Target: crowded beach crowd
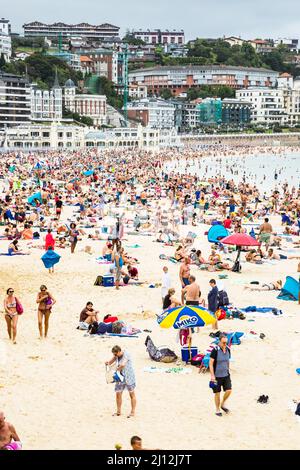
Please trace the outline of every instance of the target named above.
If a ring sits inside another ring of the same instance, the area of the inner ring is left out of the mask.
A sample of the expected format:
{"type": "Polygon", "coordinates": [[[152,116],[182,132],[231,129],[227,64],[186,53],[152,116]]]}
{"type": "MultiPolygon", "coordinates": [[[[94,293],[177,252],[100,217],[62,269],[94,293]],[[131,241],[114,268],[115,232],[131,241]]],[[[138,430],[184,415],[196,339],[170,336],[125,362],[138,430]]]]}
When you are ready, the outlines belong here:
{"type": "MultiPolygon", "coordinates": [[[[174,256],[161,258],[178,264],[178,275],[183,289],[178,297],[170,283],[167,266],[163,266],[162,283],[162,309],[184,305],[204,305],[214,314],[216,285],[214,278],[210,281],[211,293],[208,299],[203,299],[195,277],[190,274],[190,264],[211,272],[232,270],[233,265],[226,260],[228,249],[220,243],[212,244],[210,252],[203,253],[194,247],[195,234],[190,230],[183,238],[180,228],[183,224],[193,227],[203,224],[211,225],[217,219],[231,233],[245,233],[249,224],[257,228],[257,236],[262,244],[258,248],[246,250],[245,257],[247,262],[261,264],[268,260],[298,259],[297,252],[292,257],[281,253],[287,236],[299,236],[300,218],[300,188],[287,182],[278,187],[275,174],[273,190],[267,192],[241,174],[240,183],[224,177],[203,178],[189,172],[191,167],[201,167],[201,158],[219,159],[236,155],[254,155],[258,153],[278,156],[283,151],[293,153],[300,152],[300,148],[247,148],[242,145],[235,147],[216,144],[199,148],[190,147],[154,152],[140,150],[106,150],[22,152],[2,153],[0,162],[0,239],[7,241],[7,249],[0,256],[30,256],[33,250],[41,250],[41,260],[50,273],[55,275],[55,267],[66,249],[73,253],[80,248],[87,253],[93,253],[92,240],[103,240],[101,259],[109,262],[107,274],[113,275],[115,288],[119,290],[124,284],[141,282],[142,270],[138,260],[127,252],[122,243],[124,236],[137,234],[153,237],[154,242],[174,247],[174,256]],[[269,217],[281,215],[282,234],[275,232],[269,217]]],[[[88,330],[91,334],[116,333],[134,334],[137,330],[129,331],[127,326],[116,317],[105,316],[102,320],[90,300],[80,315],[78,328],[88,330]]],[[[129,354],[118,346],[114,346],[112,359],[107,362],[107,366],[117,362],[118,371],[125,374],[125,383],[116,384],[117,416],[121,415],[122,393],[126,387],[130,394],[132,408],[129,417],[134,416],[136,404],[134,372],[129,354]]],[[[215,378],[216,367],[211,363],[211,380],[219,382],[216,391],[216,415],[230,412],[225,405],[231,390],[228,367],[229,357],[226,337],[220,335],[220,347],[224,354],[222,376],[215,378]],[[225,392],[222,402],[220,398],[221,385],[225,392]]],[[[15,292],[14,286],[8,286],[4,294],[3,311],[9,339],[16,345],[18,317],[22,312],[22,293],[15,292]]],[[[38,332],[41,339],[47,338],[51,311],[57,300],[44,284],[36,296],[38,332]]],[[[21,449],[20,439],[12,424],[6,422],[2,411],[0,417],[0,449],[21,449]]],[[[249,290],[282,289],[282,280],[274,280],[261,286],[248,286],[249,290]]],[[[293,248],[300,248],[299,237],[293,241],[293,248]]],[[[233,167],[230,172],[236,176],[240,168],[233,167]]],[[[212,353],[212,360],[219,361],[218,354],[212,353]]],[[[187,339],[193,334],[188,330],[187,339]]],[[[278,168],[279,175],[283,168],[278,168]]]]}

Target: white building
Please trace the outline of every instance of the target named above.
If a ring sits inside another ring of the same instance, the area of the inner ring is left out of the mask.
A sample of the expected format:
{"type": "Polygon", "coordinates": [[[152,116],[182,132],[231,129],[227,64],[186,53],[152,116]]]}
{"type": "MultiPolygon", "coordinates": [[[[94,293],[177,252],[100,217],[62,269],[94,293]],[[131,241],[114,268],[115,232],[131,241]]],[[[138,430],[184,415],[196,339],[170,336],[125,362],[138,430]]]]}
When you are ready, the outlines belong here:
{"type": "Polygon", "coordinates": [[[159,150],[160,147],[181,146],[180,139],[175,130],[170,131],[166,130],[162,131],[149,128],[145,128],[140,125],[136,128],[116,128],[109,130],[101,131],[73,125],[65,125],[54,122],[50,125],[41,125],[29,123],[30,124],[7,129],[4,135],[3,149],[20,149],[29,151],[43,149],[66,149],[73,150],[85,148],[118,148],[122,149],[137,148],[141,148],[151,150],[159,150]]]}
{"type": "Polygon", "coordinates": [[[103,125],[107,123],[107,100],[105,95],[80,94],[76,94],[76,86],[72,80],[67,80],[64,87],[64,101],[66,109],[69,109],[72,113],[77,113],[82,116],[86,116],[92,118],[94,126],[99,126],[103,125]]]}
{"type": "Polygon", "coordinates": [[[170,129],[174,128],[175,124],[175,107],[173,104],[161,99],[148,98],[135,101],[128,103],[128,118],[138,121],[146,127],[154,128],[159,129],[170,129]]]}
{"type": "Polygon", "coordinates": [[[31,90],[31,120],[37,120],[45,121],[49,120],[53,121],[62,119],[62,101],[63,103],[62,89],[59,85],[58,80],[56,76],[54,85],[50,91],[46,90],[42,90],[38,89],[37,85],[33,83],[31,90]]]}
{"type": "Polygon", "coordinates": [[[0,128],[5,128],[8,126],[13,126],[30,121],[31,111],[31,92],[29,82],[24,78],[6,73],[0,71],[0,128]]]}
{"type": "Polygon", "coordinates": [[[84,148],[85,127],[70,125],[65,125],[54,122],[48,125],[35,124],[29,123],[29,124],[11,128],[6,130],[4,144],[4,148],[11,149],[23,149],[27,150],[50,149],[57,149],[61,148],[72,149],[84,148]]]}
{"type": "Polygon", "coordinates": [[[61,34],[63,38],[67,38],[77,36],[90,40],[100,41],[106,38],[118,37],[120,28],[116,26],[106,23],[98,25],[92,25],[87,23],[71,24],[67,24],[62,22],[58,22],[51,24],[46,24],[38,21],[34,21],[23,25],[24,33],[24,37],[42,37],[57,38],[61,34]]]}
{"type": "Polygon", "coordinates": [[[170,31],[166,29],[166,30],[155,29],[151,30],[149,29],[145,30],[139,29],[141,30],[135,30],[131,33],[136,39],[140,39],[147,44],[174,44],[181,45],[185,44],[185,35],[184,30],[175,30],[170,31]]]}
{"type": "Polygon", "coordinates": [[[130,98],[137,99],[142,99],[147,98],[147,87],[143,85],[138,85],[130,84],[128,88],[128,94],[130,98]]]}
{"type": "Polygon", "coordinates": [[[11,56],[12,52],[11,41],[11,26],[8,19],[1,18],[0,21],[0,56],[3,54],[5,61],[10,61],[11,56]]]}
{"type": "Polygon", "coordinates": [[[286,38],[279,38],[274,40],[274,44],[275,46],[282,45],[286,46],[290,51],[291,52],[298,52],[299,48],[299,41],[298,39],[286,38]]]}
{"type": "Polygon", "coordinates": [[[265,88],[267,87],[255,88],[251,88],[236,90],[236,96],[239,100],[249,102],[252,104],[251,113],[251,119],[253,123],[271,125],[276,123],[283,124],[287,121],[287,112],[285,108],[284,97],[284,90],[280,88],[265,88]]]}

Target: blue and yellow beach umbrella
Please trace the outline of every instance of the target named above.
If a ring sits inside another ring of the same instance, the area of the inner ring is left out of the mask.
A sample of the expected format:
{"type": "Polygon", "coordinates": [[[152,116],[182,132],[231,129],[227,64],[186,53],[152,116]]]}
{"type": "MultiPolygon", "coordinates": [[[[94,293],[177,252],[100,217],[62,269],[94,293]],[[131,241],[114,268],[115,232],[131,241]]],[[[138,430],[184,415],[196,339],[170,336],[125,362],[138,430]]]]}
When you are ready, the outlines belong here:
{"type": "Polygon", "coordinates": [[[159,316],[157,320],[160,327],[164,328],[168,328],[173,327],[176,329],[199,327],[215,323],[216,321],[215,317],[206,309],[204,307],[188,305],[177,307],[170,309],[166,310],[163,314],[159,316]]]}

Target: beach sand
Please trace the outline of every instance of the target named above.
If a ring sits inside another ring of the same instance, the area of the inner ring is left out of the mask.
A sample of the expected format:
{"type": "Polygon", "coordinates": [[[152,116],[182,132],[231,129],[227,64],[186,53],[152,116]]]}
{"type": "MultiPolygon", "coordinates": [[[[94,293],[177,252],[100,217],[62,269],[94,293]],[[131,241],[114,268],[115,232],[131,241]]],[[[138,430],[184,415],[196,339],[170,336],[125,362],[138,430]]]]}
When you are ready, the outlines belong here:
{"type": "MultiPolygon", "coordinates": [[[[0,409],[4,410],[8,421],[13,423],[22,440],[24,449],[112,449],[117,442],[128,448],[130,437],[136,434],[142,437],[146,448],[169,449],[300,449],[299,424],[287,406],[292,399],[300,399],[300,378],[294,370],[300,366],[300,307],[297,302],[278,301],[274,292],[251,293],[244,290],[242,284],[253,280],[272,281],[290,275],[297,276],[297,259],[259,266],[245,263],[240,274],[230,272],[224,282],[231,302],[240,307],[251,305],[279,307],[285,314],[279,318],[273,315],[250,322],[246,320],[226,320],[219,323],[220,330],[265,333],[265,339],[244,339],[241,345],[232,347],[231,371],[233,392],[228,403],[231,414],[222,418],[215,416],[212,390],[208,387],[210,374],[198,374],[198,368],[190,366],[191,374],[166,373],[162,374],[144,372],[144,367],[154,366],[165,368],[169,365],[151,362],[144,344],[148,332],[143,332],[138,338],[86,337],[85,332],[76,330],[80,312],[89,299],[102,315],[115,314],[138,328],[152,330],[151,337],[157,346],[166,345],[181,355],[175,329],[163,330],[157,325],[155,314],[161,313],[161,289],[142,286],[127,286],[118,290],[94,286],[95,278],[103,269],[95,262],[95,257],[79,251],[88,243],[83,241],[78,244],[76,253],[72,256],[69,249],[56,251],[63,255],[54,275],[49,274],[40,261],[43,250],[32,248],[30,256],[1,257],[0,290],[3,296],[8,287],[13,287],[24,306],[24,314],[19,318],[17,345],[9,343],[2,309],[0,327],[0,409]],[[104,361],[111,359],[111,349],[117,343],[131,354],[137,378],[137,414],[135,418],[126,419],[130,406],[128,392],[123,393],[123,416],[112,417],[115,407],[114,384],[106,384],[104,361]],[[36,296],[39,286],[44,283],[57,300],[50,318],[49,338],[41,341],[38,337],[36,296]],[[265,406],[256,402],[261,394],[269,395],[270,401],[265,406]]],[[[153,242],[151,237],[125,235],[124,246],[138,243],[142,248],[128,249],[129,253],[139,258],[140,279],[153,283],[161,281],[162,266],[167,265],[176,291],[176,296],[180,298],[179,265],[158,259],[161,252],[171,256],[175,249],[153,242]]],[[[205,327],[193,335],[193,343],[203,352],[210,343],[211,327],[205,327]]],[[[202,225],[198,227],[181,227],[185,234],[190,229],[202,235],[196,242],[205,257],[208,253],[209,245],[203,234],[209,227],[202,225]]],[[[218,273],[204,272],[192,267],[206,299],[209,279],[218,277],[218,273]]],[[[100,256],[103,242],[95,241],[90,243],[100,256]]],[[[7,241],[0,241],[0,251],[7,250],[7,241]]]]}

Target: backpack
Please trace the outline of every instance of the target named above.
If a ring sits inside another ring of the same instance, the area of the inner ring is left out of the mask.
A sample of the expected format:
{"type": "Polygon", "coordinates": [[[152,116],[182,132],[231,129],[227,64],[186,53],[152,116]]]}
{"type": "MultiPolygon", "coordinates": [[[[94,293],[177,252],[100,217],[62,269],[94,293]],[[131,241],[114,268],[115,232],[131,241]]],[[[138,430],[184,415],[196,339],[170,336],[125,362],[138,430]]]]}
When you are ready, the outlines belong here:
{"type": "Polygon", "coordinates": [[[221,291],[218,291],[218,296],[217,298],[218,306],[221,307],[229,305],[229,298],[227,292],[223,290],[219,290],[221,291]]]}

